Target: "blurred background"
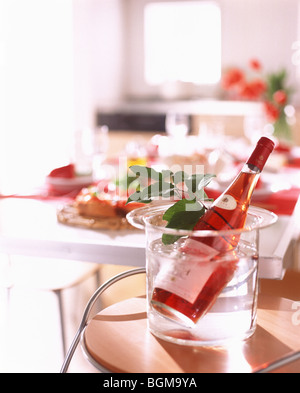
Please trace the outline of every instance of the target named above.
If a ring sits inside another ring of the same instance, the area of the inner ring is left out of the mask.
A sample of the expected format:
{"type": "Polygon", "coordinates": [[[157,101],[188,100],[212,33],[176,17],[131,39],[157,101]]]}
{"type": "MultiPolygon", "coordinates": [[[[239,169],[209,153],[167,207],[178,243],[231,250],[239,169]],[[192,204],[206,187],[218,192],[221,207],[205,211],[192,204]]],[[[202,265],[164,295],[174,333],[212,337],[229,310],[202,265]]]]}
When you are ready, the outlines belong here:
{"type": "MultiPolygon", "coordinates": [[[[108,154],[124,149],[128,141],[139,137],[149,140],[156,133],[165,131],[164,116],[170,111],[181,111],[192,115],[192,126],[190,132],[198,134],[200,122],[206,119],[221,120],[225,133],[236,136],[244,135],[245,117],[261,115],[261,108],[257,100],[239,99],[224,95],[221,83],[223,73],[230,67],[246,68],[251,59],[259,59],[264,74],[284,69],[287,73],[287,82],[293,89],[292,104],[296,111],[293,129],[297,128],[300,74],[299,0],[246,0],[190,1],[112,0],[0,0],[0,192],[8,193],[29,187],[41,181],[52,168],[67,164],[72,160],[76,132],[106,124],[109,128],[110,141],[108,154]]],[[[299,133],[293,131],[294,142],[299,143],[299,133]]]]}

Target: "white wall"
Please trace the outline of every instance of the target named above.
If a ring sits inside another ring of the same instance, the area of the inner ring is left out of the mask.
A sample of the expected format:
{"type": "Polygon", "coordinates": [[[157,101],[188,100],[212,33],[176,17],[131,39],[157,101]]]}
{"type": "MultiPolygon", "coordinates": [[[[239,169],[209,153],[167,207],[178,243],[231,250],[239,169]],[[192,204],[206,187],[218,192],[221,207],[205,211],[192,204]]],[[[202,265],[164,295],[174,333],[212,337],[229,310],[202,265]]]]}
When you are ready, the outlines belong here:
{"type": "Polygon", "coordinates": [[[292,43],[296,41],[300,38],[298,33],[299,17],[299,0],[219,0],[223,17],[222,36],[223,52],[223,66],[235,64],[239,66],[243,66],[249,58],[254,57],[260,58],[266,70],[271,71],[275,70],[283,66],[289,69],[289,70],[294,77],[295,71],[291,61],[292,57],[292,43]]]}
{"type": "MultiPolygon", "coordinates": [[[[259,58],[263,64],[265,71],[275,71],[282,67],[286,67],[289,72],[291,81],[294,86],[298,87],[299,82],[296,78],[297,70],[291,59],[293,54],[292,44],[300,39],[299,34],[299,0],[214,0],[220,5],[222,14],[222,68],[234,65],[245,67],[249,59],[255,57],[259,58]]],[[[128,39],[131,44],[127,66],[127,79],[126,90],[129,95],[138,96],[158,93],[159,89],[147,86],[144,81],[143,70],[143,7],[152,0],[124,0],[128,9],[128,39]]],[[[199,93],[207,93],[200,89],[199,93]]],[[[167,0],[154,0],[158,2],[167,0]]]]}
{"type": "MultiPolygon", "coordinates": [[[[92,118],[95,107],[109,106],[125,98],[154,96],[161,93],[161,88],[147,85],[144,79],[144,42],[143,29],[144,5],[152,1],[182,1],[180,0],[74,0],[75,10],[75,85],[77,93],[76,111],[78,115],[75,124],[87,124],[92,118]]],[[[293,51],[292,44],[300,41],[299,30],[299,0],[214,0],[220,5],[222,14],[222,68],[234,65],[245,67],[249,59],[255,57],[261,60],[266,72],[275,71],[284,66],[288,71],[291,83],[297,90],[300,82],[298,68],[292,62],[293,51]]],[[[201,96],[218,94],[218,88],[201,88],[193,92],[201,96]]]]}
{"type": "MultiPolygon", "coordinates": [[[[4,192],[3,185],[11,184],[18,190],[54,167],[66,163],[70,154],[70,140],[74,131],[81,127],[94,126],[95,111],[101,106],[111,106],[127,95],[144,96],[158,92],[145,85],[143,75],[143,6],[148,0],[0,0],[0,191],[4,192]]],[[[223,66],[235,64],[243,66],[250,57],[259,57],[267,70],[273,70],[284,65],[289,71],[295,88],[299,90],[296,69],[291,60],[292,53],[291,44],[300,40],[298,33],[299,15],[299,0],[214,0],[221,5],[223,16],[222,34],[223,66]]]]}
{"type": "Polygon", "coordinates": [[[73,0],[74,8],[74,55],[75,75],[74,79],[75,87],[75,122],[76,128],[89,127],[94,127],[94,116],[97,105],[106,105],[119,100],[123,93],[123,70],[124,44],[123,40],[124,32],[123,0],[73,0]]]}
{"type": "Polygon", "coordinates": [[[74,132],[81,128],[94,126],[95,111],[98,104],[119,100],[123,86],[122,72],[123,44],[123,0],[0,0],[0,192],[5,193],[31,191],[32,187],[43,182],[46,174],[55,167],[69,163],[72,153],[72,141],[74,132]]]}
{"type": "Polygon", "coordinates": [[[0,147],[0,192],[24,192],[24,188],[30,187],[45,175],[53,166],[63,164],[68,158],[71,132],[73,127],[73,78],[72,37],[72,0],[0,0],[0,147]]]}

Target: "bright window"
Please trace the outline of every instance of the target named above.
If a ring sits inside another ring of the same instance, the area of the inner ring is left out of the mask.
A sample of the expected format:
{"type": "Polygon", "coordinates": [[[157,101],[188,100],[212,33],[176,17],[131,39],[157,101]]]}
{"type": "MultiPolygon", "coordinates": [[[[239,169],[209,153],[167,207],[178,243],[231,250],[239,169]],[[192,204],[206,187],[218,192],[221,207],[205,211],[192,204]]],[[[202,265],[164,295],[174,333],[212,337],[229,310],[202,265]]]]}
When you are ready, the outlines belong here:
{"type": "Polygon", "coordinates": [[[220,80],[221,70],[221,17],[218,5],[209,1],[183,1],[181,2],[171,2],[149,3],[145,8],[145,77],[148,84],[155,85],[170,81],[176,81],[191,82],[197,84],[215,84],[220,80]]]}
{"type": "Polygon", "coordinates": [[[56,166],[68,163],[70,144],[73,128],[73,7],[72,0],[0,0],[0,193],[24,192],[36,185],[41,185],[47,173],[56,166]]]}

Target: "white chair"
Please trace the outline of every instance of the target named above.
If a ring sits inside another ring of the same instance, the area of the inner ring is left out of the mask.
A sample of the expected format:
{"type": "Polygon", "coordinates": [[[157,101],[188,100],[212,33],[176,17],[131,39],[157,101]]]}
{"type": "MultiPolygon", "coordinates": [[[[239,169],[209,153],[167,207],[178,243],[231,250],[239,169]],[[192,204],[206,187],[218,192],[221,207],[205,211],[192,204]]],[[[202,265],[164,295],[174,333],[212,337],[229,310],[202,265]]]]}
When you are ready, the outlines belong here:
{"type": "Polygon", "coordinates": [[[72,260],[66,260],[26,257],[22,256],[8,255],[8,262],[6,265],[6,279],[2,285],[6,287],[7,295],[7,305],[9,311],[11,294],[14,288],[27,288],[45,291],[51,291],[56,295],[58,303],[59,314],[62,342],[63,356],[66,356],[66,346],[67,348],[64,315],[64,305],[62,293],[65,289],[77,286],[91,277],[95,276],[95,288],[99,287],[100,279],[100,264],[76,261],[72,260]]]}

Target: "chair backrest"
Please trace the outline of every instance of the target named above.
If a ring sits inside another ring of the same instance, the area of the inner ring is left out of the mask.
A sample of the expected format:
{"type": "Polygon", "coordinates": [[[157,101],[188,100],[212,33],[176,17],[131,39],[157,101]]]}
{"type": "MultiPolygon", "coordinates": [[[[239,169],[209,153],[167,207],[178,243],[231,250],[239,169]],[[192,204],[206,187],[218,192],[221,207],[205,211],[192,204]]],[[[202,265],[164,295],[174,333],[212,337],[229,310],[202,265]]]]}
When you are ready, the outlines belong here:
{"type": "Polygon", "coordinates": [[[79,326],[69,350],[67,354],[61,369],[61,373],[66,373],[73,356],[78,345],[79,344],[81,335],[91,317],[91,313],[95,304],[103,292],[107,290],[110,286],[123,279],[127,277],[132,276],[137,274],[141,274],[146,272],[146,270],[143,266],[142,268],[138,268],[119,273],[119,274],[111,278],[99,287],[94,293],[91,297],[87,304],[83,314],[82,319],[79,326]]]}

